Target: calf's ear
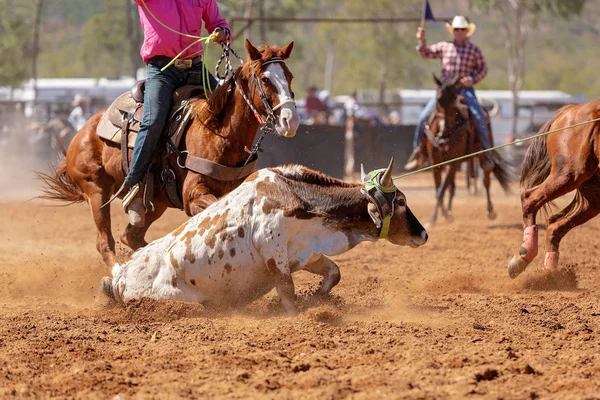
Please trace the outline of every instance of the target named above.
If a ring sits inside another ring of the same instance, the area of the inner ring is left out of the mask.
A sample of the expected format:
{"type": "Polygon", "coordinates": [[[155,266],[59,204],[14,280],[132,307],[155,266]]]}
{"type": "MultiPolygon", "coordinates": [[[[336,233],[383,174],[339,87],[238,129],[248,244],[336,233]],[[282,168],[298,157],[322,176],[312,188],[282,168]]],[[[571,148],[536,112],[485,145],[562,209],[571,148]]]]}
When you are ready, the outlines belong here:
{"type": "Polygon", "coordinates": [[[372,203],[368,202],[368,211],[369,215],[375,224],[377,228],[381,228],[382,224],[382,220],[376,206],[372,203]]]}

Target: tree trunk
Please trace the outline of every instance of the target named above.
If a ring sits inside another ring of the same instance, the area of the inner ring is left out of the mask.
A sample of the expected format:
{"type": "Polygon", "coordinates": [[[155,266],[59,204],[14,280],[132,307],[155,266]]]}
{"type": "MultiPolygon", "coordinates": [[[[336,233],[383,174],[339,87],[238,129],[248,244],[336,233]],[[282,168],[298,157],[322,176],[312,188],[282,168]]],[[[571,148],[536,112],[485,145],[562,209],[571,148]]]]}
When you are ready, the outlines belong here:
{"type": "Polygon", "coordinates": [[[37,63],[39,52],[39,39],[40,31],[41,19],[43,4],[43,0],[37,0],[35,21],[34,26],[33,36],[32,57],[32,75],[33,83],[34,97],[33,101],[34,107],[37,100],[37,78],[38,80],[37,72],[37,63]]]}
{"type": "Polygon", "coordinates": [[[324,86],[324,90],[328,90],[331,94],[333,75],[333,71],[335,58],[336,46],[335,42],[332,38],[329,42],[327,53],[325,72],[324,86]]]}
{"type": "Polygon", "coordinates": [[[520,103],[519,100],[519,93],[524,84],[525,56],[524,52],[527,27],[524,21],[526,17],[526,13],[525,0],[507,0],[496,3],[500,11],[502,21],[503,32],[505,36],[505,43],[508,53],[508,76],[509,88],[512,94],[512,107],[511,134],[515,140],[518,136],[517,129],[520,103]]]}

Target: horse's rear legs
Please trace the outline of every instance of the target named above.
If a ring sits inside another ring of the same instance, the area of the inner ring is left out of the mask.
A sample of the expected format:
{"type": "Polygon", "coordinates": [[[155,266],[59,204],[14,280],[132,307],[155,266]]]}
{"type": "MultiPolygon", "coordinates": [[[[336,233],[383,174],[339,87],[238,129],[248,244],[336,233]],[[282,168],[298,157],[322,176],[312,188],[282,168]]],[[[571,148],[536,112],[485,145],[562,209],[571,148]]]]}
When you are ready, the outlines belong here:
{"type": "Polygon", "coordinates": [[[565,209],[547,219],[546,244],[546,253],[544,267],[549,270],[556,270],[558,266],[559,252],[559,246],[562,239],[571,229],[588,221],[600,213],[600,178],[594,176],[579,187],[578,192],[572,202],[565,209]]]}
{"type": "Polygon", "coordinates": [[[538,228],[536,224],[536,214],[543,205],[577,188],[577,187],[589,177],[581,177],[577,180],[573,180],[571,176],[563,171],[557,174],[553,171],[540,185],[524,191],[521,195],[521,200],[523,215],[524,237],[518,255],[513,256],[508,265],[508,272],[510,277],[514,278],[524,271],[537,255],[538,251],[538,228]]]}
{"type": "Polygon", "coordinates": [[[97,230],[97,238],[96,247],[108,267],[112,268],[116,263],[115,243],[111,229],[110,204],[102,208],[100,207],[109,200],[110,190],[103,190],[94,183],[90,182],[86,182],[82,187],[86,199],[90,208],[97,230]]]}
{"type": "Polygon", "coordinates": [[[496,219],[497,215],[495,211],[491,200],[490,187],[491,181],[490,176],[492,172],[490,171],[485,171],[484,174],[483,181],[486,192],[487,199],[487,203],[488,219],[492,220],[496,219]]]}

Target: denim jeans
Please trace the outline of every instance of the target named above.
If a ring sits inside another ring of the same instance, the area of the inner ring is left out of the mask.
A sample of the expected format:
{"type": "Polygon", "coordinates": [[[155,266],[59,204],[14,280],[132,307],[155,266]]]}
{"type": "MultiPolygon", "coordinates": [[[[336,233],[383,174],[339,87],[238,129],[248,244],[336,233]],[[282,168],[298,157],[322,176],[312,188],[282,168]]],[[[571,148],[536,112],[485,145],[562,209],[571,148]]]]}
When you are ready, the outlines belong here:
{"type": "MultiPolygon", "coordinates": [[[[464,96],[472,118],[474,119],[476,132],[477,135],[484,148],[486,149],[491,147],[488,136],[488,127],[480,105],[478,101],[473,88],[469,87],[470,88],[461,88],[457,93],[464,96]]],[[[432,98],[427,104],[419,116],[413,142],[413,149],[416,149],[420,143],[424,133],[424,126],[431,113],[435,110],[436,102],[436,98],[432,98]]]]}
{"type": "Polygon", "coordinates": [[[134,146],[130,171],[125,179],[124,186],[131,187],[142,181],[155,151],[171,108],[173,91],[187,84],[193,84],[202,85],[203,78],[206,72],[210,78],[206,86],[214,90],[218,86],[218,82],[208,71],[204,72],[204,63],[199,63],[186,70],[179,70],[172,65],[161,73],[161,69],[168,63],[161,61],[149,61],[147,65],[147,77],[144,92],[144,110],[143,119],[134,146]]]}

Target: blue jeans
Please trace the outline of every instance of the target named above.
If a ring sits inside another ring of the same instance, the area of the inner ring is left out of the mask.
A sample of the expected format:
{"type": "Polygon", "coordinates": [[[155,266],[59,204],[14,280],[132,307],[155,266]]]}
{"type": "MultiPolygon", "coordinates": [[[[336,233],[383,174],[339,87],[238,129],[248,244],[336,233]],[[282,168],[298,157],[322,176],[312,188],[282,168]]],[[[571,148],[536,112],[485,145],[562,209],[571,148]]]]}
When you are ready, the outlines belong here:
{"type": "MultiPolygon", "coordinates": [[[[475,90],[471,87],[469,88],[461,88],[458,92],[459,95],[463,95],[471,114],[471,117],[474,118],[476,133],[479,140],[485,149],[492,147],[489,141],[487,124],[480,105],[475,94],[475,90]]],[[[424,126],[431,113],[435,110],[436,104],[436,99],[435,97],[427,103],[419,117],[413,141],[413,150],[418,147],[424,134],[424,126]]]]}
{"type": "MultiPolygon", "coordinates": [[[[203,78],[205,73],[203,63],[199,63],[186,70],[179,70],[172,65],[163,72],[160,70],[168,63],[161,61],[149,61],[147,65],[147,77],[144,92],[144,110],[143,119],[134,146],[130,171],[125,179],[124,185],[130,188],[142,181],[151,161],[164,128],[166,120],[171,110],[173,91],[187,84],[193,84],[202,85],[203,78]]],[[[218,85],[216,79],[207,71],[209,79],[206,86],[214,90],[218,85]]]]}

